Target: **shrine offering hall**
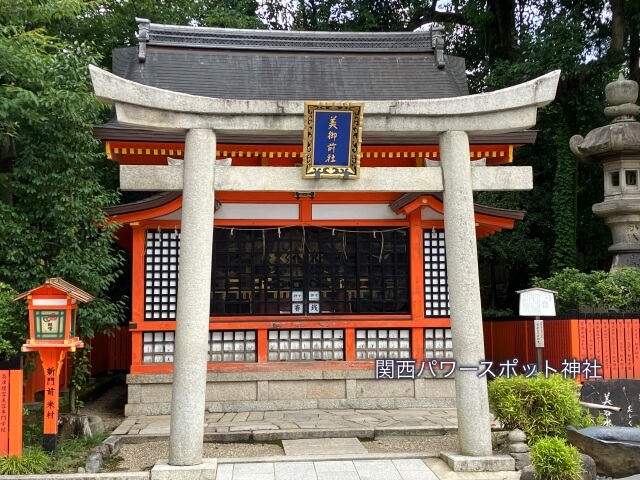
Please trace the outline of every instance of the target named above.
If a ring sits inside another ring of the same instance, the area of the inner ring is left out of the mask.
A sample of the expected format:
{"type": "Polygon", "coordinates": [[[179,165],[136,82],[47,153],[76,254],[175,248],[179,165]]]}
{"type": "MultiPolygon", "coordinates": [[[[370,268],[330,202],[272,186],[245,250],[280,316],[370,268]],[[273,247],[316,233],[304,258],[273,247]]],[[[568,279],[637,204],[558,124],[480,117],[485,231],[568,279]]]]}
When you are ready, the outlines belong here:
{"type": "MultiPolygon", "coordinates": [[[[309,180],[309,188],[293,192],[216,190],[213,232],[206,406],[209,411],[247,411],[255,409],[449,407],[456,405],[453,379],[434,378],[427,367],[420,377],[389,381],[376,379],[376,359],[415,360],[416,375],[425,360],[453,358],[449,311],[443,201],[441,193],[395,191],[391,180],[386,191],[314,191],[314,181],[348,184],[352,179],[309,180]]],[[[252,31],[169,26],[140,21],[139,45],[113,51],[113,74],[141,84],[194,95],[234,99],[304,100],[333,102],[444,98],[468,95],[463,59],[444,54],[440,31],[373,34],[252,31]]],[[[132,349],[127,415],[170,413],[178,282],[191,282],[179,275],[182,205],[181,191],[153,192],[143,200],[107,209],[111,219],[121,225],[117,241],[131,253],[133,286],[130,330],[132,349]]],[[[184,135],[131,128],[120,124],[115,116],[107,123],[95,128],[95,135],[104,143],[109,159],[122,165],[178,165],[184,157],[184,135]]],[[[219,133],[214,156],[237,166],[300,168],[304,158],[302,135],[219,133]]],[[[430,168],[440,164],[439,137],[402,136],[396,133],[368,135],[366,102],[360,166],[430,168]]],[[[514,148],[534,141],[534,131],[488,136],[469,134],[471,162],[493,166],[510,164],[514,148]]],[[[512,228],[524,213],[475,205],[477,239],[512,228]]]]}

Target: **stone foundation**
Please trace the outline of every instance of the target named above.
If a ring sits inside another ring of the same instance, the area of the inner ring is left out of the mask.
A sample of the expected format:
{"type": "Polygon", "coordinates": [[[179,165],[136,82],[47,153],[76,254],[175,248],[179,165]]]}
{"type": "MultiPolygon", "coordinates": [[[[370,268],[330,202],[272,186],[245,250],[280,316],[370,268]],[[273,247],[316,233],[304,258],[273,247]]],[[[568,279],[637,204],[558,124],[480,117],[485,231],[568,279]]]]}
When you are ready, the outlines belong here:
{"type": "MultiPolygon", "coordinates": [[[[205,409],[210,412],[238,412],[313,409],[340,409],[451,408],[455,408],[455,386],[454,379],[376,380],[373,371],[279,371],[266,372],[208,373],[205,409]]],[[[125,407],[125,415],[162,415],[171,413],[172,374],[137,374],[127,376],[128,392],[128,401],[125,407]]]]}

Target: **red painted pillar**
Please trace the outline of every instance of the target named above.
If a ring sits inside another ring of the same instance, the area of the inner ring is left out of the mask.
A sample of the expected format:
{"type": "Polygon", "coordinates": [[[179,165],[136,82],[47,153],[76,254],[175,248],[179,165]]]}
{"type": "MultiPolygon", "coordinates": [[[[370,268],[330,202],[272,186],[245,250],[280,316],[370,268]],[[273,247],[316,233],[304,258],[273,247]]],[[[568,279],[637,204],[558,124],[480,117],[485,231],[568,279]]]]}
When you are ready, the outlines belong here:
{"type": "Polygon", "coordinates": [[[23,386],[22,357],[16,355],[5,362],[0,362],[0,455],[22,455],[22,438],[23,386]]]}
{"type": "Polygon", "coordinates": [[[59,387],[60,373],[63,362],[66,355],[66,349],[49,347],[51,348],[41,348],[40,353],[45,381],[43,408],[44,414],[43,449],[46,451],[55,451],[57,447],[58,414],[59,410],[59,387]]]}

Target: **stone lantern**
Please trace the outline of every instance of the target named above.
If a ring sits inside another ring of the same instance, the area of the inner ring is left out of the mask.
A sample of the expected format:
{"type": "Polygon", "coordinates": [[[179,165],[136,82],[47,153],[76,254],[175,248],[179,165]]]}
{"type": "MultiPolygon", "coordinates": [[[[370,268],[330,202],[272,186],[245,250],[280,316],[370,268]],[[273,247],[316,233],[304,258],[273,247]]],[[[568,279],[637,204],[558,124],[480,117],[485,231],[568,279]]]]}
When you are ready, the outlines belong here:
{"type": "Polygon", "coordinates": [[[638,82],[624,79],[621,74],[618,80],[608,84],[605,88],[605,93],[609,106],[604,109],[605,116],[611,120],[609,124],[595,129],[588,133],[586,137],[575,135],[570,140],[571,151],[580,159],[590,163],[600,162],[603,166],[604,180],[604,201],[593,206],[593,211],[597,216],[602,217],[612,233],[613,245],[608,248],[614,254],[611,271],[629,266],[640,270],[640,124],[634,117],[640,113],[640,108],[636,103],[638,96],[638,82]]]}
{"type": "Polygon", "coordinates": [[[68,352],[74,352],[85,345],[76,335],[76,318],[78,303],[92,301],[94,297],[60,278],[50,278],[42,285],[17,296],[14,301],[26,299],[28,303],[29,323],[29,337],[21,350],[25,352],[39,352],[45,377],[43,410],[44,418],[43,448],[47,451],[54,451],[57,446],[57,437],[59,394],[59,376],[65,358],[68,352]]]}

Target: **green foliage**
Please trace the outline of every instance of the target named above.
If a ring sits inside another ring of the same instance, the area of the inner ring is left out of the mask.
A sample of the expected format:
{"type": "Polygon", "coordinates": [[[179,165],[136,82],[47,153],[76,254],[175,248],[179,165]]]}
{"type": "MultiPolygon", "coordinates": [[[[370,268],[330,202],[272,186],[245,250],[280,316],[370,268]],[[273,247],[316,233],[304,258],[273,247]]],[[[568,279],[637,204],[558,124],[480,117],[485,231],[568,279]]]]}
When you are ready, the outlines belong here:
{"type": "Polygon", "coordinates": [[[25,451],[33,452],[37,456],[39,451],[48,457],[48,462],[45,467],[45,471],[36,473],[76,473],[79,466],[84,466],[88,455],[91,448],[100,444],[104,439],[108,437],[108,434],[100,434],[89,437],[76,437],[60,441],[56,453],[49,455],[42,451],[43,423],[43,410],[33,411],[24,416],[25,420],[23,424],[23,444],[25,447],[25,451]]]}
{"type": "Polygon", "coordinates": [[[523,376],[500,377],[489,382],[488,387],[490,405],[506,430],[517,428],[526,433],[529,444],[535,443],[544,436],[566,437],[565,429],[567,425],[573,425],[581,429],[595,422],[587,410],[579,405],[578,387],[572,379],[565,379],[557,373],[546,378],[541,374],[533,378],[527,378],[523,376]]]}
{"type": "Polygon", "coordinates": [[[10,285],[0,282],[0,361],[4,360],[13,355],[17,355],[20,351],[20,347],[27,335],[27,322],[25,317],[21,315],[20,305],[12,301],[18,294],[10,285]]]}
{"type": "Polygon", "coordinates": [[[513,317],[513,311],[509,309],[499,309],[487,308],[482,310],[483,317],[499,318],[500,317],[513,317]]]}
{"type": "Polygon", "coordinates": [[[199,1],[185,0],[159,1],[155,0],[107,0],[99,2],[86,2],[80,15],[62,19],[52,25],[52,30],[61,37],[72,41],[91,42],[103,58],[100,65],[110,70],[112,49],[137,45],[136,33],[137,29],[136,18],[145,18],[155,23],[235,28],[265,28],[265,24],[257,17],[258,2],[254,0],[203,0],[199,1]]]}
{"type": "MultiPolygon", "coordinates": [[[[112,247],[117,225],[107,225],[104,207],[118,203],[119,197],[114,187],[115,169],[105,158],[100,143],[92,137],[93,124],[101,123],[107,110],[92,94],[87,66],[101,59],[88,43],[64,41],[47,33],[51,23],[75,18],[85,7],[85,2],[78,0],[26,1],[0,0],[0,91],[0,162],[11,174],[3,180],[4,197],[0,204],[0,279],[20,292],[35,287],[48,277],[61,277],[94,295],[97,299],[79,310],[77,332],[81,338],[93,337],[94,333],[119,324],[123,318],[124,304],[122,299],[110,300],[107,293],[121,272],[122,255],[112,247]]],[[[82,381],[75,375],[74,382],[82,381]]]]}
{"type": "Polygon", "coordinates": [[[25,448],[21,457],[15,455],[7,456],[0,456],[0,475],[17,475],[44,474],[49,472],[52,462],[52,457],[40,448],[25,448]]]}
{"type": "Polygon", "coordinates": [[[527,210],[526,218],[512,231],[485,238],[479,244],[480,261],[498,271],[506,271],[507,280],[498,286],[492,281],[492,306],[496,308],[514,307],[514,303],[497,298],[496,292],[512,292],[525,287],[532,276],[546,276],[565,267],[588,269],[606,269],[611,260],[606,248],[611,244],[609,229],[591,211],[592,205],[602,200],[602,173],[599,166],[577,164],[568,148],[569,137],[577,133],[585,134],[590,130],[607,122],[602,113],[604,105],[604,86],[623,69],[636,79],[640,79],[638,58],[640,50],[640,3],[632,0],[621,0],[613,5],[599,0],[525,0],[517,2],[501,0],[470,0],[429,2],[409,0],[302,0],[298,2],[279,0],[260,0],[259,12],[269,28],[323,30],[381,31],[412,30],[438,23],[445,24],[448,52],[465,58],[471,93],[477,93],[511,86],[557,69],[563,70],[556,101],[539,112],[536,144],[516,149],[514,164],[532,166],[534,170],[534,190],[530,192],[477,194],[479,203],[499,207],[527,210]]]}
{"type": "Polygon", "coordinates": [[[90,437],[81,437],[64,440],[59,443],[56,454],[49,471],[53,473],[73,473],[77,472],[78,467],[84,466],[90,450],[101,443],[109,436],[106,434],[101,434],[90,437]]]}
{"type": "Polygon", "coordinates": [[[600,308],[610,311],[640,312],[640,272],[631,268],[620,269],[613,272],[595,271],[591,273],[585,273],[573,268],[567,268],[553,274],[549,279],[534,278],[533,285],[537,287],[553,290],[558,292],[556,299],[556,306],[559,312],[600,308]]]}
{"type": "Polygon", "coordinates": [[[23,445],[30,447],[37,447],[42,445],[43,433],[43,425],[44,419],[42,410],[32,411],[25,409],[25,412],[23,416],[23,445]]]}
{"type": "Polygon", "coordinates": [[[544,437],[531,446],[531,462],[535,470],[537,476],[546,480],[581,480],[583,471],[582,460],[580,453],[576,447],[567,444],[565,439],[556,437],[544,437]]]}
{"type": "Polygon", "coordinates": [[[554,229],[555,237],[552,265],[552,270],[557,271],[569,267],[575,267],[577,259],[576,242],[576,196],[577,192],[575,185],[577,178],[576,160],[570,152],[567,139],[569,135],[565,128],[560,128],[557,138],[557,152],[556,157],[557,163],[552,201],[555,223],[554,229]]]}

